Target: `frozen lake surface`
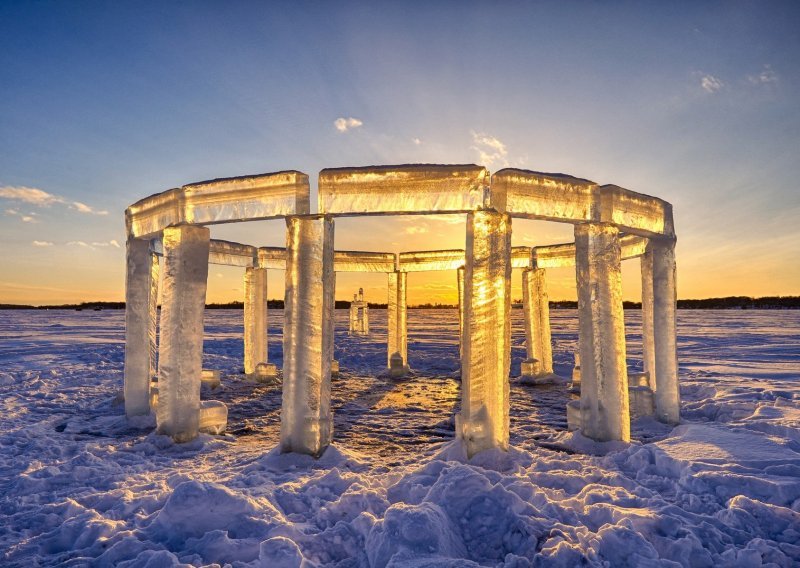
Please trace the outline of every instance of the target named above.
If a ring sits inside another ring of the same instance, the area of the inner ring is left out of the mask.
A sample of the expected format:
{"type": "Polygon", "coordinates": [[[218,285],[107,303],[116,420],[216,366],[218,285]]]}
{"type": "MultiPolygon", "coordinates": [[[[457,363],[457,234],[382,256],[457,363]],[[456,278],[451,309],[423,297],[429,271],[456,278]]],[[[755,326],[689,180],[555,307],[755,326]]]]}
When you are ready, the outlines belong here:
{"type": "MultiPolygon", "coordinates": [[[[633,424],[634,444],[598,445],[567,432],[564,406],[571,396],[563,386],[511,386],[511,453],[480,455],[468,463],[450,443],[459,396],[456,310],[408,310],[409,362],[415,375],[401,382],[376,377],[386,363],[386,311],[371,310],[371,336],[347,336],[347,311],[337,310],[336,354],[342,373],[333,386],[335,421],[334,446],[318,461],[273,453],[279,434],[280,387],[255,385],[243,381],[242,310],[207,310],[204,367],[222,371],[222,388],[203,392],[203,398],[222,400],[229,406],[228,434],[182,445],[127,424],[117,397],[122,387],[124,312],[0,311],[0,558],[1,565],[169,566],[175,564],[253,566],[563,566],[586,565],[785,566],[800,565],[800,311],[679,311],[679,349],[683,423],[674,430],[646,419],[633,424]]],[[[574,310],[552,310],[555,373],[570,376],[577,342],[577,319],[574,310]]],[[[641,370],[639,311],[626,311],[629,369],[641,370]]],[[[521,310],[513,310],[512,378],[525,354],[521,310]]],[[[270,360],[281,366],[281,311],[270,311],[270,360]]]]}

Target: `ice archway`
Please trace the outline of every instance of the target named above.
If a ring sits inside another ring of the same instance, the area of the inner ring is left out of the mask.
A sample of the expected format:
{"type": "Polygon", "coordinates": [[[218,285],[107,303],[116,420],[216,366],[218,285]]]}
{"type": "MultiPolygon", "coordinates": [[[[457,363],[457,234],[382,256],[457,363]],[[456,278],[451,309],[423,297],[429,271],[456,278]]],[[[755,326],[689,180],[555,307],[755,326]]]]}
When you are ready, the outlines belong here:
{"type": "Polygon", "coordinates": [[[575,265],[579,312],[579,347],[582,375],[580,404],[569,410],[570,422],[596,441],[630,439],[630,409],[621,285],[622,258],[642,257],[644,363],[654,395],[656,417],[671,424],[679,421],[675,317],[675,242],[671,206],[660,199],[566,175],[507,169],[492,174],[478,165],[405,165],[328,169],[319,173],[318,211],[312,213],[308,175],[294,171],[213,180],[172,189],[137,202],[126,209],[127,240],[125,406],[128,416],[150,413],[150,391],[158,349],[159,404],[156,411],[158,430],[180,441],[196,437],[203,408],[200,401],[203,318],[209,262],[245,267],[245,369],[249,373],[266,360],[266,269],[285,268],[284,360],[281,429],[281,449],[319,455],[331,441],[330,378],[333,359],[333,313],[336,270],[383,272],[388,275],[389,301],[387,367],[396,353],[407,366],[405,310],[406,274],[418,270],[457,270],[459,284],[462,376],[462,403],[455,430],[470,455],[489,448],[507,448],[509,436],[510,280],[512,266],[524,268],[526,334],[531,373],[553,371],[544,269],[555,266],[575,265]],[[389,253],[333,250],[336,216],[452,214],[466,214],[466,250],[389,253]],[[286,218],[286,248],[261,248],[211,239],[207,224],[286,218]],[[570,223],[575,226],[575,243],[529,249],[510,247],[513,217],[570,223]],[[160,341],[156,347],[155,325],[159,270],[164,270],[160,341]]]}

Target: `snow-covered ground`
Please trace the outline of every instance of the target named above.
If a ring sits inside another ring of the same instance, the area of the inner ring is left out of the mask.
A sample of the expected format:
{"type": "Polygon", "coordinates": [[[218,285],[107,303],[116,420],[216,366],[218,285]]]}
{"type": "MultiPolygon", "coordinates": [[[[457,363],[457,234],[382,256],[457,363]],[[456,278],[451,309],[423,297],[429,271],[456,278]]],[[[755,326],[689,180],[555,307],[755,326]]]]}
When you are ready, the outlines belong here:
{"type": "MultiPolygon", "coordinates": [[[[800,566],[800,311],[679,311],[679,333],[684,423],[673,430],[645,419],[634,424],[635,443],[600,446],[567,432],[564,407],[570,396],[563,386],[512,386],[511,452],[480,454],[469,463],[451,443],[459,391],[455,310],[409,311],[409,358],[416,375],[403,383],[376,378],[385,364],[385,311],[373,310],[371,337],[348,337],[345,310],[337,313],[336,353],[343,373],[334,385],[335,443],[320,460],[273,452],[278,439],[280,389],[242,381],[242,311],[207,311],[204,367],[222,370],[223,386],[202,396],[225,401],[230,409],[228,434],[182,445],[127,424],[118,397],[122,384],[124,312],[0,311],[0,566],[170,566],[175,564],[283,567],[302,566],[775,566],[800,566]]],[[[556,373],[570,375],[577,338],[575,311],[555,309],[552,313],[556,373]]],[[[627,311],[630,368],[640,369],[639,312],[627,311]]],[[[512,310],[515,327],[512,375],[517,375],[524,352],[521,310],[512,310]]],[[[270,311],[270,358],[280,366],[280,312],[270,311]]]]}

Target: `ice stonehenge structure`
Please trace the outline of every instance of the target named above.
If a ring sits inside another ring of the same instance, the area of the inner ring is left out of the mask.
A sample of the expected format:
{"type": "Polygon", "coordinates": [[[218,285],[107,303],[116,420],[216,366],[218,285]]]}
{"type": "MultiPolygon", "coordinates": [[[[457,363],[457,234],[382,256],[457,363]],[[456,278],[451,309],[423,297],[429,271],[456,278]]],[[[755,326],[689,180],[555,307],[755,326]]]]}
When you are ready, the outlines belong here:
{"type": "Polygon", "coordinates": [[[631,409],[622,303],[621,260],[641,258],[644,368],[659,421],[677,424],[680,411],[676,346],[675,238],[671,205],[660,199],[566,175],[506,168],[491,175],[484,167],[473,165],[407,165],[325,169],[319,175],[317,211],[312,211],[308,175],[293,171],[212,180],[172,189],[141,200],[127,208],[126,342],[124,388],[126,414],[132,416],[149,413],[152,382],[157,375],[159,395],[156,416],[158,431],[181,441],[196,437],[204,408],[200,395],[204,305],[209,262],[245,268],[245,371],[251,373],[267,362],[266,310],[266,270],[285,269],[281,450],[320,455],[332,440],[331,386],[335,274],[342,271],[381,272],[388,274],[388,321],[387,370],[407,371],[406,286],[409,271],[454,270],[458,280],[461,366],[461,411],[456,418],[456,434],[470,456],[489,448],[509,447],[510,279],[512,268],[522,268],[528,360],[522,371],[533,374],[553,373],[546,277],[546,268],[575,265],[579,316],[580,400],[567,409],[571,425],[597,441],[629,440],[631,409]],[[466,215],[465,250],[389,253],[334,250],[334,227],[337,216],[453,214],[466,215]],[[282,218],[286,219],[286,248],[256,247],[210,239],[209,224],[282,218]],[[511,230],[514,217],[574,224],[574,243],[527,248],[511,246],[511,230]],[[160,270],[163,274],[159,339],[155,341],[160,270]]]}

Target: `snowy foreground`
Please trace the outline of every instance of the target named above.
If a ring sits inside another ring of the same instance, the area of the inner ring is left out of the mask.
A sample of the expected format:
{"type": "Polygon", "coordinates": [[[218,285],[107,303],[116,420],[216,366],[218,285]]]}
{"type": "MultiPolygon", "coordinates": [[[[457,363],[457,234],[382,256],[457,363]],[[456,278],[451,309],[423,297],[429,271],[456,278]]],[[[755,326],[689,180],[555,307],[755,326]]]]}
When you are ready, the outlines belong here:
{"type": "MultiPolygon", "coordinates": [[[[334,386],[335,443],[318,462],[303,456],[277,454],[280,388],[246,383],[242,375],[242,311],[207,311],[204,367],[222,370],[223,386],[202,396],[227,402],[230,412],[228,434],[179,445],[152,433],[151,424],[128,425],[118,395],[122,386],[124,312],[0,312],[0,566],[170,566],[174,565],[291,566],[795,566],[800,565],[800,311],[679,311],[679,344],[683,423],[674,430],[650,421],[634,423],[634,443],[602,446],[567,432],[564,407],[570,396],[563,384],[539,387],[512,384],[511,452],[480,454],[469,463],[451,442],[459,391],[455,311],[409,311],[409,362],[416,375],[402,383],[376,377],[385,364],[386,311],[373,310],[371,337],[347,337],[347,311],[337,312],[336,354],[343,373],[334,386]]],[[[569,376],[577,339],[575,311],[552,311],[555,372],[569,376]]],[[[639,312],[628,312],[629,368],[640,370],[639,312]]],[[[524,352],[521,310],[513,310],[514,327],[512,375],[517,375],[524,352]]],[[[270,360],[280,365],[280,312],[270,312],[270,360]]]]}

